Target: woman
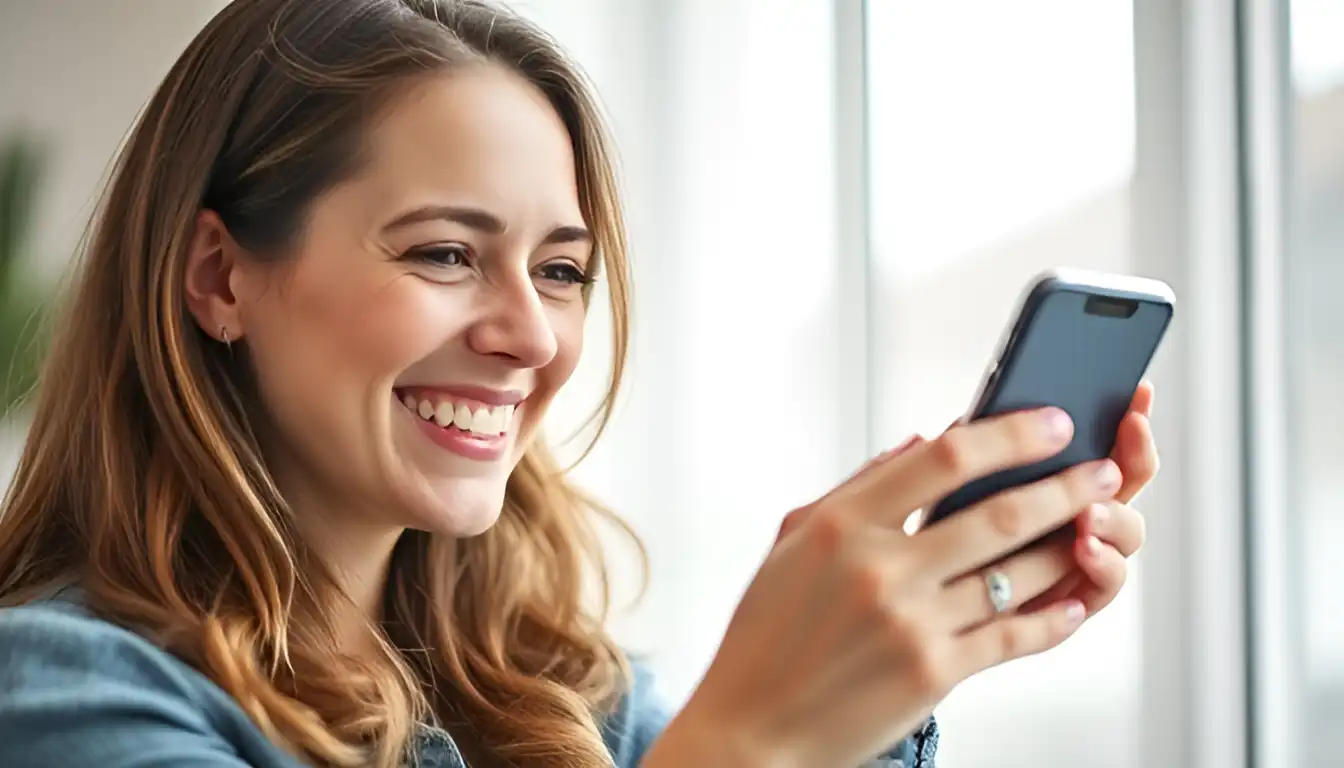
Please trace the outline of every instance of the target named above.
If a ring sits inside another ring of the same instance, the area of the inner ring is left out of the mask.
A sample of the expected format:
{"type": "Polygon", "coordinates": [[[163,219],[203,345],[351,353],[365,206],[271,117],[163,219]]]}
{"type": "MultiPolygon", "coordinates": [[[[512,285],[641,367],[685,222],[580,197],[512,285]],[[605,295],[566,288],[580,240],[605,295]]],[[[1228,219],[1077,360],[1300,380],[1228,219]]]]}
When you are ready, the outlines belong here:
{"type": "Polygon", "coordinates": [[[1152,477],[1156,461],[1145,418],[1152,389],[1141,388],[1114,458],[997,498],[911,537],[900,529],[910,513],[978,474],[1054,454],[1070,439],[1062,413],[1023,413],[952,430],[933,442],[914,439],[791,516],[742,602],[713,664],[681,714],[669,720],[580,593],[589,574],[602,575],[594,530],[603,514],[564,478],[538,435],[538,424],[579,357],[590,290],[600,270],[610,287],[617,361],[602,419],[608,416],[626,346],[628,268],[609,144],[587,86],[547,37],[519,18],[476,0],[236,0],[209,24],[170,71],[121,153],[36,403],[34,422],[0,526],[0,765],[211,768],[292,765],[849,766],[886,751],[912,765],[931,765],[936,738],[928,713],[954,685],[983,668],[1054,646],[1115,595],[1143,535],[1140,516],[1124,504],[1152,477]],[[1077,519],[1069,534],[1018,553],[1028,542],[1077,519]],[[984,573],[1012,584],[1014,595],[987,596],[984,573]]]}

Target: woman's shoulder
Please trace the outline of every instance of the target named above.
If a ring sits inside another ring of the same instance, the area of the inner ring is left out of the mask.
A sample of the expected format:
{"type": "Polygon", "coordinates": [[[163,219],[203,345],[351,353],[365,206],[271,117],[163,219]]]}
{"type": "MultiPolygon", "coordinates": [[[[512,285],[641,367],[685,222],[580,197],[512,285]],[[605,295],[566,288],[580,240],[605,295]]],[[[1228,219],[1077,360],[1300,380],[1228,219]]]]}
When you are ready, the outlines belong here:
{"type": "Polygon", "coordinates": [[[12,695],[61,686],[78,687],[92,698],[102,690],[97,686],[134,685],[138,691],[176,698],[205,708],[209,697],[208,680],[168,653],[133,631],[92,614],[77,597],[63,596],[0,609],[0,687],[12,695]]]}
{"type": "Polygon", "coordinates": [[[39,685],[54,677],[60,679],[81,679],[106,675],[154,681],[167,687],[182,683],[177,677],[173,658],[134,632],[91,614],[76,597],[61,596],[0,609],[0,678],[6,685],[6,690],[21,690],[30,685],[39,685]]]}
{"type": "Polygon", "coordinates": [[[271,745],[224,692],[193,669],[135,632],[93,615],[75,597],[62,596],[0,610],[0,689],[5,695],[5,706],[0,708],[0,766],[27,766],[77,764],[114,768],[135,768],[173,764],[217,768],[241,768],[246,764],[288,766],[295,764],[271,745]]]}

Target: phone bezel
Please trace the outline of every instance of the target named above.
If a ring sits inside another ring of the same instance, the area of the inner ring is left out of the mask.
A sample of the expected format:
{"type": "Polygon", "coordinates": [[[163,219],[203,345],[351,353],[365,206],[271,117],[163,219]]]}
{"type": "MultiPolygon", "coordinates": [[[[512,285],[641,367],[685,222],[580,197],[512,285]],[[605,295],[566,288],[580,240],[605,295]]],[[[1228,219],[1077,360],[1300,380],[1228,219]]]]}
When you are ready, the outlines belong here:
{"type": "Polygon", "coordinates": [[[973,397],[967,409],[957,422],[964,425],[979,417],[987,401],[992,395],[997,372],[1005,362],[1018,333],[1028,318],[1026,314],[1033,296],[1039,291],[1060,289],[1083,291],[1093,295],[1166,304],[1173,315],[1175,308],[1175,293],[1167,283],[1155,279],[1067,267],[1058,267],[1037,274],[1020,292],[1008,322],[1002,330],[988,363],[981,375],[973,397]]]}

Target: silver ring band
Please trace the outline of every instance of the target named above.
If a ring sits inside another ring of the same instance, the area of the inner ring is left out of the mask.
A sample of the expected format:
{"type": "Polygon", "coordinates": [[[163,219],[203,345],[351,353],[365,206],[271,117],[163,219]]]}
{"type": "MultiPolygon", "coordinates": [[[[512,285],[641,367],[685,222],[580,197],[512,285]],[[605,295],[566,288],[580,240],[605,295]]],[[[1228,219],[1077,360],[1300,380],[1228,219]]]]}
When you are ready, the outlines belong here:
{"type": "Polygon", "coordinates": [[[994,610],[994,614],[1000,614],[1006,611],[1011,607],[1012,595],[1012,587],[1011,582],[1007,575],[1001,571],[995,570],[987,573],[984,578],[988,599],[994,610]]]}

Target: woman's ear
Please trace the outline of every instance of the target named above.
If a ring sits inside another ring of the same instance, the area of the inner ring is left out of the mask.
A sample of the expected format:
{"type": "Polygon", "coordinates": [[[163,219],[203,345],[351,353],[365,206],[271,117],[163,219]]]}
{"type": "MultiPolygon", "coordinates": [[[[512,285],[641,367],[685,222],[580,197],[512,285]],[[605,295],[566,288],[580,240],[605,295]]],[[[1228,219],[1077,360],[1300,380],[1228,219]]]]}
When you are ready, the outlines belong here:
{"type": "Polygon", "coordinates": [[[184,289],[188,308],[206,334],[220,342],[228,344],[241,339],[245,333],[240,304],[233,288],[236,272],[240,266],[240,248],[232,238],[218,214],[210,210],[203,210],[198,213],[188,248],[184,277],[184,289]]]}

